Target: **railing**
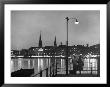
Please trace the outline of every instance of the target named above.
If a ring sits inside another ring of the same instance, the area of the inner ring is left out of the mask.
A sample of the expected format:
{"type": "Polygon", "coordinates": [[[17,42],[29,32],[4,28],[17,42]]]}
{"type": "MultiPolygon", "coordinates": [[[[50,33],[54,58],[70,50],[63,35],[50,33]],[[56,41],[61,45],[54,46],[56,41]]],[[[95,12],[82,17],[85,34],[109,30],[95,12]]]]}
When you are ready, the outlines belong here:
{"type": "Polygon", "coordinates": [[[40,70],[40,72],[36,74],[32,75],[32,77],[55,77],[57,74],[57,63],[55,66],[54,62],[51,66],[43,70],[40,70]],[[45,73],[45,76],[43,76],[43,73],[45,73]]]}
{"type": "MultiPolygon", "coordinates": [[[[77,75],[83,75],[87,76],[85,75],[89,76],[87,75],[92,76],[100,76],[100,58],[88,58],[87,60],[89,61],[83,61],[84,63],[83,70],[79,71],[81,70],[77,70],[76,76],[77,75]],[[87,65],[89,66],[84,66],[87,65]],[[92,61],[93,60],[95,61],[92,61]]],[[[72,70],[73,72],[73,67],[71,67],[72,63],[70,61],[70,64],[69,64],[71,68],[70,69],[70,75],[72,70]]],[[[86,60],[86,59],[87,58],[83,59],[86,60]]]]}
{"type": "MultiPolygon", "coordinates": [[[[87,66],[84,65],[83,70],[81,71],[77,71],[77,75],[80,75],[78,74],[83,75],[91,75],[94,76],[92,75],[96,76],[100,76],[100,65],[99,67],[100,63],[100,59],[98,58],[96,58],[96,62],[91,62],[90,59],[94,59],[95,58],[90,58],[89,61],[84,62],[84,64],[90,64],[87,66]],[[96,63],[96,66],[94,66],[94,63],[96,63]]],[[[63,70],[63,72],[66,72],[65,66],[63,69],[60,67],[58,67],[59,62],[58,64],[57,60],[56,58],[56,61],[55,61],[51,64],[52,65],[43,70],[40,70],[40,72],[36,74],[32,75],[32,77],[54,77],[58,75],[58,71],[61,70],[63,70]]],[[[68,59],[68,70],[69,74],[73,74],[70,72],[73,71],[73,62],[72,64],[71,59],[68,59]]],[[[63,59],[65,58],[60,58],[63,59]]]]}

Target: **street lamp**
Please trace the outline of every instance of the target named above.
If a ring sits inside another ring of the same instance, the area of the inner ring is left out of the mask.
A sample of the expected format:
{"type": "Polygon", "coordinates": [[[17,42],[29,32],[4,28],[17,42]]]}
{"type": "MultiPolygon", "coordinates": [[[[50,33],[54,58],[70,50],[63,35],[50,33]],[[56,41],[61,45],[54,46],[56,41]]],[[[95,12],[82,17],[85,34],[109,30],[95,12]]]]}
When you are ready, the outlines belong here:
{"type": "Polygon", "coordinates": [[[66,75],[68,75],[68,21],[71,19],[75,19],[75,24],[79,24],[78,20],[75,18],[71,18],[67,17],[65,18],[67,22],[67,45],[66,49],[67,47],[66,52],[66,75]]]}

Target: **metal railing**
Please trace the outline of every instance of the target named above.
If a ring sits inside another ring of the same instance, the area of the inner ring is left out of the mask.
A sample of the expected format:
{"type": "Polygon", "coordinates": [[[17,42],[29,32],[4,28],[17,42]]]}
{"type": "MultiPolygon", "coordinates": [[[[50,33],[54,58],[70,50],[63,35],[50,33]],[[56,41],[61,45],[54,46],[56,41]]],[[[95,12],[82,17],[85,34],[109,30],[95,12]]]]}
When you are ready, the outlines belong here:
{"type": "MultiPolygon", "coordinates": [[[[100,63],[100,58],[91,58],[89,59],[87,59],[89,60],[84,62],[83,70],[79,71],[77,71],[77,75],[80,75],[78,74],[83,75],[89,75],[100,76],[100,65],[99,67],[100,63]],[[91,63],[91,59],[96,59],[95,60],[95,63],[93,60],[91,63]],[[87,64],[88,64],[88,66],[84,66],[87,64]],[[97,65],[94,65],[95,64],[97,65]]],[[[61,64],[56,60],[60,60],[58,59],[54,59],[57,61],[52,62],[50,66],[44,69],[39,71],[40,72],[31,76],[34,77],[55,77],[59,74],[57,73],[62,70],[63,73],[59,73],[62,74],[66,74],[66,70],[64,66],[63,68],[58,66],[58,64],[61,64]]],[[[72,64],[71,59],[68,59],[68,73],[71,74],[73,74],[71,72],[73,69],[73,62],[72,64]]],[[[65,59],[64,58],[60,58],[60,59],[64,59],[65,62],[65,59]]],[[[86,61],[86,58],[85,59],[86,61]]]]}
{"type": "Polygon", "coordinates": [[[40,72],[36,74],[32,75],[32,77],[54,77],[57,75],[57,63],[55,66],[54,62],[51,66],[43,70],[40,70],[40,72]],[[43,73],[45,73],[44,76],[43,75],[43,73]]]}

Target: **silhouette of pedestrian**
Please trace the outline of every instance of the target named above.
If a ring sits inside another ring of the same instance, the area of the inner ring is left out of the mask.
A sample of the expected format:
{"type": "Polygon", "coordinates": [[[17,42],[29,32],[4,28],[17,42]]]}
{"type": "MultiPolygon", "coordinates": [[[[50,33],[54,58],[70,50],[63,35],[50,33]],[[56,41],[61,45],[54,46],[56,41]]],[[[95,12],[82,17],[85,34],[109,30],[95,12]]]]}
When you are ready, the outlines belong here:
{"type": "Polygon", "coordinates": [[[73,73],[75,76],[78,68],[76,67],[78,67],[77,62],[77,58],[75,56],[72,61],[73,63],[73,73]]]}
{"type": "Polygon", "coordinates": [[[84,61],[83,63],[82,59],[80,55],[77,62],[78,64],[78,69],[81,75],[81,73],[82,69],[83,71],[84,61]]]}

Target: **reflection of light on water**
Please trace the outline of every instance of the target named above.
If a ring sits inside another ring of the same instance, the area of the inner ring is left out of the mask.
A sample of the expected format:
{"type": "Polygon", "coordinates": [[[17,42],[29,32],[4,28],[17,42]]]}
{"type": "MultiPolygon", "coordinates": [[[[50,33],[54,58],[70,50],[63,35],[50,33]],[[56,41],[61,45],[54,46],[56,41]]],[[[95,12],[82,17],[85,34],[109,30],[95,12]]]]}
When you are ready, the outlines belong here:
{"type": "Polygon", "coordinates": [[[90,70],[92,67],[92,69],[97,67],[97,59],[84,59],[84,70],[90,70]]]}
{"type": "Polygon", "coordinates": [[[38,71],[43,70],[43,59],[39,59],[38,57],[38,71]]]}
{"type": "Polygon", "coordinates": [[[11,72],[15,71],[14,70],[14,63],[12,59],[11,61],[11,72]]]}
{"type": "Polygon", "coordinates": [[[49,65],[48,63],[50,63],[49,61],[51,60],[48,61],[48,60],[47,58],[45,62],[44,59],[39,58],[37,59],[24,59],[20,58],[18,59],[13,59],[10,61],[11,65],[10,64],[11,68],[11,72],[12,72],[16,71],[22,68],[25,69],[35,68],[33,69],[37,72],[41,71],[40,70],[40,69],[44,69],[45,64],[48,68],[48,64],[49,65]],[[31,63],[32,60],[32,65],[31,63]],[[47,64],[45,63],[47,62],[47,64]]]}
{"type": "Polygon", "coordinates": [[[62,74],[63,69],[62,71],[63,67],[63,63],[62,62],[63,62],[61,58],[61,72],[62,74]]]}
{"type": "Polygon", "coordinates": [[[19,58],[18,61],[18,69],[21,69],[22,67],[22,58],[19,58]]]}
{"type": "Polygon", "coordinates": [[[95,70],[97,69],[97,60],[95,59],[91,59],[90,61],[92,69],[95,70]]]}
{"type": "Polygon", "coordinates": [[[28,60],[28,69],[30,69],[30,60],[28,60]]]}
{"type": "Polygon", "coordinates": [[[48,57],[46,60],[46,67],[48,67],[48,57]]]}
{"type": "Polygon", "coordinates": [[[32,63],[33,65],[33,69],[35,64],[34,58],[32,63]]]}
{"type": "Polygon", "coordinates": [[[38,73],[40,70],[40,59],[38,57],[38,73]]]}
{"type": "Polygon", "coordinates": [[[63,64],[62,66],[63,62],[62,64],[62,58],[61,60],[61,71],[63,67],[63,64]]]}
{"type": "Polygon", "coordinates": [[[40,64],[41,66],[41,70],[43,70],[43,59],[39,59],[41,60],[40,64]]]}
{"type": "Polygon", "coordinates": [[[49,66],[51,66],[50,63],[50,57],[49,60],[49,66]]]}
{"type": "Polygon", "coordinates": [[[65,63],[64,59],[61,59],[61,72],[63,72],[64,68],[64,61],[65,63]]]}
{"type": "MultiPolygon", "coordinates": [[[[50,66],[52,63],[53,62],[54,62],[54,61],[51,60],[53,59],[49,58],[43,59],[44,58],[40,59],[42,58],[30,59],[24,59],[18,58],[20,59],[12,59],[11,62],[11,69],[12,73],[14,71],[16,71],[21,68],[25,69],[29,69],[33,67],[36,74],[37,73],[42,69],[46,69],[45,68],[50,66]]],[[[87,72],[91,72],[91,70],[92,69],[93,70],[97,70],[97,61],[99,60],[91,58],[90,59],[88,58],[86,59],[84,59],[84,68],[82,69],[86,70],[90,70],[90,71],[85,71],[87,72]]],[[[57,61],[58,65],[57,67],[59,68],[60,66],[61,70],[62,71],[58,70],[61,71],[57,73],[62,73],[62,74],[66,72],[64,70],[66,69],[65,64],[65,59],[55,59],[55,60],[55,66],[57,61]]],[[[70,67],[70,68],[73,67],[72,63],[70,67]]],[[[72,59],[69,61],[72,62],[72,59]]]]}

